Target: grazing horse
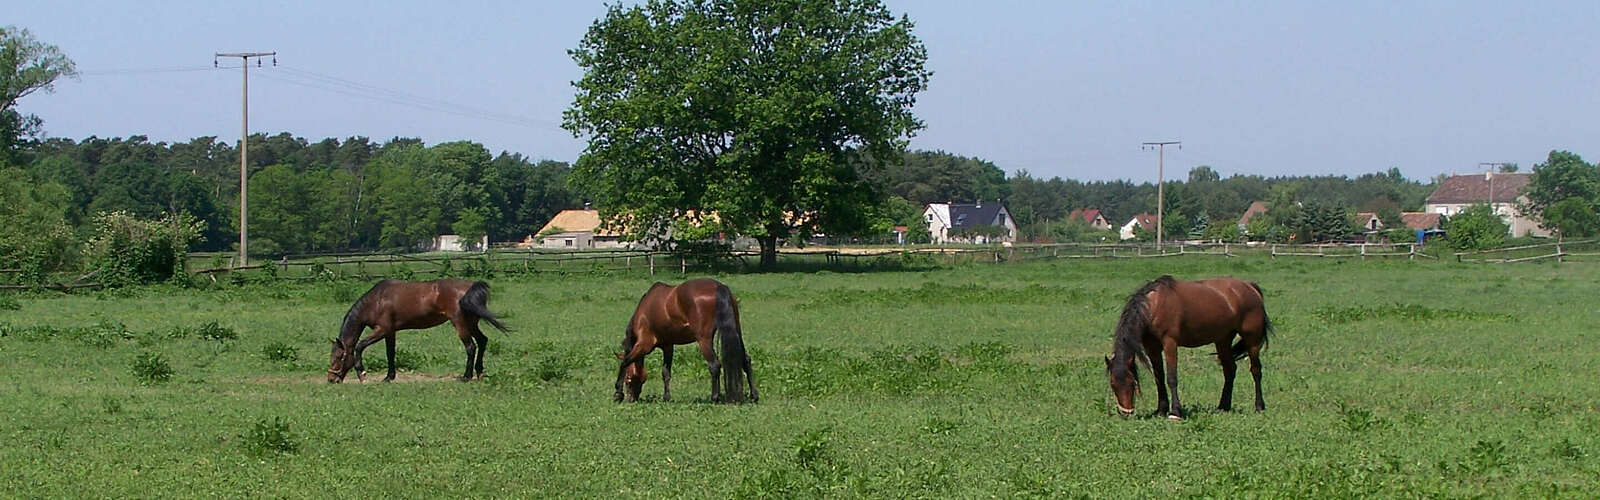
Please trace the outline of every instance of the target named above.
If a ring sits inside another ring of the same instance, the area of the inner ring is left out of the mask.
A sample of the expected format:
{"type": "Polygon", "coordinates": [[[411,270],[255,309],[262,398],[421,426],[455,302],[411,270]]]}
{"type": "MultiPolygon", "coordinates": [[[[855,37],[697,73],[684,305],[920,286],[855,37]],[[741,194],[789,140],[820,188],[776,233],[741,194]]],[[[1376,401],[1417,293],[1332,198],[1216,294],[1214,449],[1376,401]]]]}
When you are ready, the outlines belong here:
{"type": "Polygon", "coordinates": [[[1262,290],[1255,283],[1229,278],[1218,278],[1200,281],[1180,281],[1168,276],[1162,276],[1140,288],[1130,296],[1121,314],[1114,338],[1114,355],[1106,360],[1108,377],[1121,415],[1132,415],[1139,383],[1136,361],[1141,361],[1151,368],[1158,385],[1158,414],[1165,413],[1174,420],[1183,418],[1177,391],[1177,348],[1215,345],[1216,355],[1224,373],[1224,383],[1218,409],[1231,412],[1232,388],[1238,359],[1248,356],[1255,385],[1255,410],[1266,409],[1262,398],[1260,350],[1265,347],[1272,327],[1264,307],[1262,290]],[[1230,346],[1236,334],[1239,339],[1230,346]]]}
{"type": "MultiPolygon", "coordinates": [[[[742,402],[744,386],[748,383],[750,402],[758,401],[758,395],[751,371],[751,363],[743,343],[737,303],[727,286],[714,279],[691,279],[676,286],[655,282],[641,299],[625,330],[614,398],[618,401],[624,401],[624,378],[632,364],[640,376],[639,383],[643,382],[643,358],[659,346],[663,352],[662,375],[663,387],[662,401],[669,401],[673,349],[675,345],[697,343],[711,375],[711,401],[742,402]],[[712,345],[713,334],[720,339],[722,352],[720,361],[712,345]],[[719,377],[724,378],[725,396],[719,389],[719,377]],[[729,364],[724,374],[724,362],[729,364]]],[[[637,401],[637,389],[627,395],[627,401],[637,401]]]]}
{"type": "MultiPolygon", "coordinates": [[[[639,398],[643,385],[648,379],[647,373],[643,363],[629,364],[625,374],[624,382],[627,400],[631,401],[635,401],[639,398]]],[[[624,353],[617,353],[616,357],[620,360],[623,359],[624,353]]]]}
{"type": "Polygon", "coordinates": [[[385,342],[388,366],[385,382],[393,381],[396,375],[395,354],[395,334],[400,330],[431,328],[447,321],[452,323],[466,351],[466,368],[460,379],[466,381],[483,374],[483,360],[488,339],[478,327],[479,319],[485,320],[501,331],[509,331],[486,307],[489,296],[489,286],[486,282],[448,278],[427,282],[411,282],[388,280],[380,281],[354,303],[343,320],[339,336],[333,343],[327,379],[330,383],[342,382],[349,370],[354,367],[360,380],[364,380],[363,350],[380,339],[385,342]],[[357,343],[357,338],[369,326],[373,331],[357,343]]]}

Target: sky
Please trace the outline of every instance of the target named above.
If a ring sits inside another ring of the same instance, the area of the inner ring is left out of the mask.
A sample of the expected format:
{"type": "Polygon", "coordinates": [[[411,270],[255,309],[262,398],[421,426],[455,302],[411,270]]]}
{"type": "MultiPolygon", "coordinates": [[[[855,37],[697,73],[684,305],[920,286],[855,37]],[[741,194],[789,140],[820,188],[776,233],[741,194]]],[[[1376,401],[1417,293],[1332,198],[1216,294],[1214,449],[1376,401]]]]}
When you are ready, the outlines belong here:
{"type": "MultiPolygon", "coordinates": [[[[1223,175],[1359,175],[1397,167],[1410,178],[1483,171],[1480,162],[1516,162],[1526,172],[1556,148],[1600,159],[1600,2],[1370,1],[1318,2],[1115,2],[886,0],[891,11],[908,16],[928,50],[932,80],[914,110],[927,126],[911,139],[911,147],[984,158],[1012,175],[1020,171],[1047,178],[1156,180],[1158,153],[1140,149],[1141,141],[1183,141],[1165,153],[1165,178],[1181,178],[1194,166],[1209,165],[1223,175]]],[[[601,2],[563,1],[369,2],[103,2],[51,1],[10,4],[4,23],[30,29],[38,40],[56,45],[75,61],[82,76],[22,99],[19,110],[42,117],[47,135],[73,138],[145,135],[153,141],[183,141],[203,135],[238,140],[242,75],[236,58],[213,61],[215,52],[277,51],[277,66],[250,67],[250,131],[306,137],[420,137],[429,144],[464,139],[538,159],[576,160],[586,143],[558,126],[581,72],[567,53],[605,9],[601,2]]]]}

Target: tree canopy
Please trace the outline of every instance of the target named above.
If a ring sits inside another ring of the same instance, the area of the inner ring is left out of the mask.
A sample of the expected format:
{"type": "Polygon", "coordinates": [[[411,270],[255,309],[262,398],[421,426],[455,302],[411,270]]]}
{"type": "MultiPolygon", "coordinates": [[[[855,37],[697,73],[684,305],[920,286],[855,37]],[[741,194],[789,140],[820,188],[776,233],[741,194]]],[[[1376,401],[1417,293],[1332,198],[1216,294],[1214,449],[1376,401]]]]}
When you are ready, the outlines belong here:
{"type": "Polygon", "coordinates": [[[571,173],[574,186],[595,200],[606,222],[637,239],[663,236],[674,220],[695,213],[701,222],[728,232],[755,236],[761,245],[763,267],[775,265],[776,240],[800,229],[842,233],[856,232],[870,224],[872,208],[885,198],[864,175],[903,151],[906,139],[923,125],[912,113],[916,95],[927,86],[926,51],[907,18],[896,19],[877,0],[780,1],[712,0],[655,0],[639,6],[612,5],[591,27],[571,55],[583,71],[572,106],[565,113],[563,127],[590,142],[571,173]]]}
{"type": "Polygon", "coordinates": [[[22,141],[39,133],[42,121],[35,116],[22,114],[14,109],[18,100],[37,91],[51,92],[55,81],[60,78],[72,78],[77,76],[74,63],[56,47],[36,40],[28,30],[11,26],[0,27],[0,165],[16,165],[23,163],[16,156],[22,141]]]}

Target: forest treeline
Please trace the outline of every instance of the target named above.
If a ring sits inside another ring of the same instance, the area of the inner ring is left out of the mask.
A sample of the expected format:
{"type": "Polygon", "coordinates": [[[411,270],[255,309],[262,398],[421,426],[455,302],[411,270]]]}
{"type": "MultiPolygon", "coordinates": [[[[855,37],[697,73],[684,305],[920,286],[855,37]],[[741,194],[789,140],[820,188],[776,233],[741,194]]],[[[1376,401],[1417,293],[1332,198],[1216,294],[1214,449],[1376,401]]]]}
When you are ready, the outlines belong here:
{"type": "MultiPolygon", "coordinates": [[[[412,137],[377,141],[362,137],[312,141],[286,133],[250,135],[249,215],[252,253],[266,255],[341,250],[409,248],[429,241],[438,234],[487,235],[494,242],[517,241],[533,234],[558,211],[585,205],[566,180],[571,167],[566,162],[534,159],[515,153],[492,153],[479,143],[461,141],[427,145],[412,137]]],[[[226,250],[237,246],[238,152],[232,142],[206,136],[183,142],[152,142],[142,135],[123,138],[49,139],[34,143],[19,155],[32,182],[60,186],[65,223],[82,229],[94,214],[122,211],[147,220],[182,211],[204,224],[197,250],[226,250]]],[[[991,161],[937,151],[914,151],[867,176],[898,209],[885,212],[894,224],[917,225],[924,203],[999,200],[1008,206],[1026,238],[1043,239],[1076,208],[1098,208],[1114,225],[1157,207],[1154,183],[1041,178],[1022,170],[1011,176],[991,161]]],[[[1350,212],[1419,210],[1432,185],[1405,178],[1395,169],[1358,176],[1270,177],[1236,175],[1225,178],[1209,166],[1199,166],[1180,179],[1169,180],[1165,189],[1169,235],[1203,231],[1213,221],[1235,221],[1252,201],[1288,200],[1350,212]]]]}

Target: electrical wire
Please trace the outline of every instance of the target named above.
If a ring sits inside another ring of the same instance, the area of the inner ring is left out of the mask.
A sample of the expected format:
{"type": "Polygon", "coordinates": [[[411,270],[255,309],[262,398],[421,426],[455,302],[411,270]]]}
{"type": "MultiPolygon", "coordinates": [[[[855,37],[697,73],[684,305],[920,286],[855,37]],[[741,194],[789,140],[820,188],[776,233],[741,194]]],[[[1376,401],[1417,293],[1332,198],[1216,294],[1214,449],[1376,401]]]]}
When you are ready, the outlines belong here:
{"type": "Polygon", "coordinates": [[[375,95],[373,92],[347,85],[334,85],[320,80],[282,74],[272,74],[265,71],[254,75],[262,78],[298,86],[316,89],[348,96],[372,100],[464,117],[532,128],[545,128],[547,124],[513,115],[486,113],[469,108],[447,104],[435,104],[425,100],[394,95],[375,95]]]}

